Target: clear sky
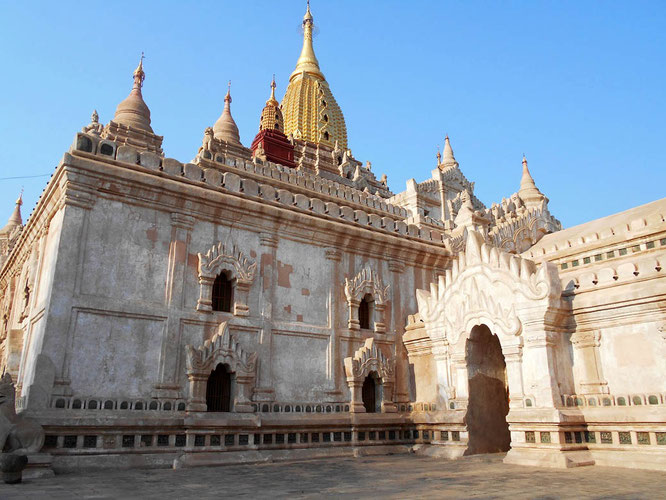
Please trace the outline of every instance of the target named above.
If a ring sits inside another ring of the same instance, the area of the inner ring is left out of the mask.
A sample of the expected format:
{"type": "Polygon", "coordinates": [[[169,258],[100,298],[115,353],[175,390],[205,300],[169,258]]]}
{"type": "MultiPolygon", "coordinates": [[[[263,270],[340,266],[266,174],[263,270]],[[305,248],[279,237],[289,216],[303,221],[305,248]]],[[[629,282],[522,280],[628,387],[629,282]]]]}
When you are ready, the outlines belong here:
{"type": "MultiPolygon", "coordinates": [[[[526,154],[537,185],[550,199],[550,211],[568,227],[666,196],[666,3],[662,1],[350,1],[312,0],[312,11],[319,30],[314,47],[322,69],[346,118],[350,147],[358,160],[371,160],[375,174],[387,173],[391,190],[404,191],[406,179],[426,180],[436,164],[436,150],[447,132],[464,175],[476,184],[476,195],[489,206],[519,188],[522,153],[526,154]]],[[[248,147],[258,129],[260,112],[268,96],[271,76],[275,72],[280,99],[301,49],[300,25],[306,1],[183,1],[39,2],[0,0],[0,58],[4,75],[0,83],[0,224],[8,219],[21,186],[25,187],[24,221],[35,206],[49,176],[9,180],[5,177],[50,174],[95,108],[104,124],[112,118],[116,105],[128,95],[141,51],[146,51],[144,97],[151,110],[154,130],[164,138],[165,155],[187,162],[197,153],[205,127],[212,125],[221,112],[228,79],[232,81],[232,113],[240,129],[242,142],[248,147]]]]}

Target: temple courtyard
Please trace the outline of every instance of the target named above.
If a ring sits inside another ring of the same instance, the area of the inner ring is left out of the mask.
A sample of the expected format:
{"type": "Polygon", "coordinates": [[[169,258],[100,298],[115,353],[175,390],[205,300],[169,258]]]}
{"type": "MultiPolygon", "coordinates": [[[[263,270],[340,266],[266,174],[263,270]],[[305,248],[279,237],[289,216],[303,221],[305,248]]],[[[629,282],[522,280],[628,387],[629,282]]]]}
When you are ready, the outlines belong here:
{"type": "Polygon", "coordinates": [[[67,498],[85,499],[116,498],[213,498],[236,497],[259,498],[313,498],[323,496],[339,498],[640,498],[663,498],[666,481],[664,472],[601,467],[584,467],[566,470],[534,468],[502,464],[502,455],[481,455],[453,461],[410,455],[395,455],[357,458],[340,458],[320,460],[169,470],[111,470],[59,475],[54,478],[29,480],[19,485],[0,485],[0,499],[48,498],[52,499],[67,498]]]}

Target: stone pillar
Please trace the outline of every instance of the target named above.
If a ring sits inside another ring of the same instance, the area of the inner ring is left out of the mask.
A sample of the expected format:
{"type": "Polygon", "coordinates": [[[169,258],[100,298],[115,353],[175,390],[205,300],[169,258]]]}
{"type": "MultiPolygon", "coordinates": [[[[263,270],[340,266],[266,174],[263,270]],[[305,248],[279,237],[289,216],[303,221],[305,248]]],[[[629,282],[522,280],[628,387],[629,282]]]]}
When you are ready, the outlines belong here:
{"type": "Polygon", "coordinates": [[[350,412],[355,413],[362,413],[366,412],[365,407],[362,400],[362,389],[363,381],[348,378],[347,382],[350,388],[351,394],[351,399],[350,412]]]}
{"type": "Polygon", "coordinates": [[[525,368],[525,384],[530,388],[530,392],[536,396],[535,407],[557,407],[562,404],[556,379],[555,366],[555,345],[554,338],[556,332],[546,330],[547,326],[540,324],[523,324],[523,334],[526,340],[526,344],[523,359],[523,364],[525,368]]]}
{"type": "Polygon", "coordinates": [[[200,411],[204,412],[207,410],[206,397],[206,392],[208,377],[208,375],[199,373],[188,373],[189,391],[190,396],[186,408],[187,411],[200,411]]]}
{"type": "MultiPolygon", "coordinates": [[[[381,304],[375,300],[374,307],[374,331],[377,333],[385,333],[386,331],[385,310],[385,306],[382,302],[381,304]]],[[[356,309],[357,317],[358,315],[358,306],[356,309]]]]}
{"type": "Polygon", "coordinates": [[[334,248],[329,248],[325,250],[325,258],[329,262],[330,274],[329,299],[329,323],[330,331],[328,355],[328,376],[331,386],[329,392],[330,396],[338,397],[342,397],[341,386],[343,381],[339,370],[342,360],[338,335],[338,323],[340,316],[339,298],[344,295],[339,292],[339,288],[344,281],[340,279],[339,264],[342,256],[340,251],[334,248]]]}
{"type": "Polygon", "coordinates": [[[570,339],[573,347],[574,361],[574,366],[580,366],[579,376],[581,377],[576,382],[579,394],[589,395],[598,394],[609,394],[608,385],[602,374],[602,370],[599,351],[601,335],[600,331],[578,331],[573,333],[570,339]]]}
{"type": "Polygon", "coordinates": [[[444,184],[441,179],[441,175],[440,174],[439,191],[441,211],[441,220],[443,221],[447,220],[450,216],[448,212],[446,201],[446,189],[444,184]]]}
{"type": "Polygon", "coordinates": [[[278,237],[270,233],[261,233],[259,237],[260,247],[260,272],[261,286],[260,303],[261,331],[257,351],[259,359],[259,364],[257,372],[257,381],[254,393],[253,400],[259,402],[272,402],[275,398],[274,390],[271,385],[274,379],[272,371],[272,344],[273,306],[275,302],[278,269],[277,256],[278,237]]]}
{"type": "Polygon", "coordinates": [[[517,338],[518,342],[508,344],[502,346],[502,352],[505,359],[509,393],[509,408],[523,408],[524,393],[522,363],[522,339],[517,338]]]}
{"type": "Polygon", "coordinates": [[[439,326],[433,330],[433,336],[438,340],[433,340],[431,348],[437,371],[437,376],[438,394],[440,398],[444,403],[447,410],[449,407],[449,400],[456,398],[456,391],[452,381],[450,361],[449,346],[448,340],[444,336],[444,326],[439,326]]]}
{"type": "Polygon", "coordinates": [[[181,349],[180,340],[180,315],[179,310],[183,309],[184,298],[185,276],[191,236],[191,231],[196,221],[193,217],[178,213],[171,213],[171,238],[168,256],[168,264],[165,295],[165,302],[168,312],[165,328],[165,333],[162,341],[158,382],[155,386],[152,397],[169,398],[179,398],[181,394],[178,374],[181,349]]]}
{"type": "Polygon", "coordinates": [[[453,370],[455,373],[455,385],[456,395],[455,400],[457,408],[463,408],[467,406],[469,395],[469,389],[468,372],[466,363],[466,359],[464,348],[461,352],[457,352],[451,355],[451,362],[453,366],[453,370]]]}
{"type": "Polygon", "coordinates": [[[349,315],[348,326],[349,330],[360,330],[360,323],[358,313],[360,301],[353,299],[348,299],[349,315]]]}
{"type": "Polygon", "coordinates": [[[215,278],[207,276],[199,276],[200,293],[199,298],[197,302],[197,311],[210,312],[212,311],[212,291],[215,278]]]}
{"type": "Polygon", "coordinates": [[[382,380],[382,396],[381,409],[383,413],[393,413],[397,412],[397,407],[393,399],[394,386],[394,382],[390,381],[386,381],[382,380]]]}
{"type": "Polygon", "coordinates": [[[394,398],[397,403],[409,403],[409,363],[404,346],[402,337],[405,332],[404,326],[406,315],[401,298],[401,289],[400,282],[401,276],[404,272],[405,266],[401,261],[391,259],[388,264],[388,268],[391,274],[392,301],[391,304],[392,318],[386,318],[387,328],[396,335],[395,350],[394,356],[396,361],[395,382],[395,393],[394,398]]]}
{"type": "Polygon", "coordinates": [[[249,413],[253,411],[251,401],[254,384],[255,379],[253,375],[241,375],[237,374],[235,378],[236,386],[236,393],[234,398],[233,411],[241,413],[249,413]]]}

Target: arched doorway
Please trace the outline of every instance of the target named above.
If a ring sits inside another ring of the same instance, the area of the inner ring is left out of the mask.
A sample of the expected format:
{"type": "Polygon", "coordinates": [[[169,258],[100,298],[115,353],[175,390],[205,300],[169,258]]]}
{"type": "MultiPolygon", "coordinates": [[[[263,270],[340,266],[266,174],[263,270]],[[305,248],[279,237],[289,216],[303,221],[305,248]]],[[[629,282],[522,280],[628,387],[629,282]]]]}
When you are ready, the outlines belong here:
{"type": "Polygon", "coordinates": [[[206,390],[206,403],[208,412],[227,412],[231,411],[231,374],[226,365],[220,363],[211,373],[208,379],[206,390]]]}
{"type": "Polygon", "coordinates": [[[508,451],[510,447],[510,433],[506,419],[509,409],[508,399],[509,395],[506,377],[506,365],[498,337],[492,333],[486,325],[477,325],[472,330],[466,344],[466,359],[469,387],[469,394],[468,405],[465,421],[469,434],[468,447],[465,454],[491,453],[508,451]]]}
{"type": "Polygon", "coordinates": [[[379,392],[382,387],[376,372],[371,372],[365,379],[362,388],[362,398],[363,404],[367,413],[373,413],[377,412],[377,402],[382,400],[379,392]]]}

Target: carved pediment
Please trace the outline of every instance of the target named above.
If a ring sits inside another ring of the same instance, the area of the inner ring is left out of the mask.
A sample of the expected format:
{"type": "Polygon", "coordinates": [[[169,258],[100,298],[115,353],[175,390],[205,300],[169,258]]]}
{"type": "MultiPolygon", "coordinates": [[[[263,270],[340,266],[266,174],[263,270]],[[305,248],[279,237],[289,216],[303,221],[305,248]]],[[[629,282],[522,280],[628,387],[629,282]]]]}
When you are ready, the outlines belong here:
{"type": "Polygon", "coordinates": [[[542,308],[544,312],[550,306],[559,304],[561,291],[556,268],[550,264],[545,263],[537,267],[534,262],[502,251],[485,243],[482,234],[469,229],[465,252],[460,252],[445,275],[440,276],[437,283],[432,283],[429,291],[417,290],[417,300],[421,316],[432,334],[446,337],[450,343],[455,344],[463,333],[470,331],[475,324],[486,323],[493,331],[511,336],[520,334],[522,330],[520,315],[520,309],[542,308]]]}
{"type": "Polygon", "coordinates": [[[251,259],[245,256],[243,252],[238,249],[235,244],[225,243],[221,242],[215,245],[204,254],[198,253],[199,263],[199,272],[200,276],[211,278],[215,277],[224,270],[231,271],[236,279],[240,282],[251,283],[256,275],[257,263],[251,259]]]}
{"type": "Polygon", "coordinates": [[[388,298],[389,285],[384,285],[378,274],[373,270],[368,267],[360,271],[355,277],[350,280],[345,277],[345,294],[348,301],[354,301],[358,302],[362,300],[363,296],[369,293],[372,295],[376,303],[383,305],[388,298]]]}
{"type": "Polygon", "coordinates": [[[344,359],[345,370],[348,379],[359,380],[363,380],[370,373],[374,371],[378,374],[384,383],[392,382],[395,374],[395,360],[384,355],[379,346],[375,343],[373,338],[368,338],[362,347],[357,350],[353,357],[348,357],[344,359]]]}
{"type": "Polygon", "coordinates": [[[250,353],[244,350],[230,331],[226,321],[219,325],[218,331],[210,340],[206,340],[202,346],[196,348],[191,345],[186,345],[186,365],[188,374],[198,374],[207,375],[220,363],[227,364],[232,371],[244,375],[255,375],[257,366],[257,353],[250,353]]]}

